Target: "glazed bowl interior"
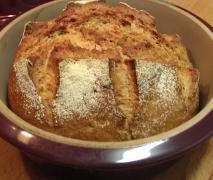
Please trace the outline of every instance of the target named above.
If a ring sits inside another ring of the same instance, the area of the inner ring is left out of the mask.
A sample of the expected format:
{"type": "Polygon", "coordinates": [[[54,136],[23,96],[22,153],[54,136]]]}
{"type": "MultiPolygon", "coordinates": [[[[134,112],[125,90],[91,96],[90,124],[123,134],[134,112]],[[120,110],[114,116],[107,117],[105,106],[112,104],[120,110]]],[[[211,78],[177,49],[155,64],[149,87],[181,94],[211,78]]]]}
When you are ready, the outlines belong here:
{"type": "MultiPolygon", "coordinates": [[[[187,48],[191,59],[195,67],[199,69],[200,73],[200,109],[197,115],[182,125],[167,132],[149,138],[138,140],[134,140],[126,142],[113,142],[107,143],[87,141],[77,140],[56,135],[34,127],[15,115],[7,106],[7,86],[9,74],[16,50],[21,38],[24,29],[24,25],[29,21],[46,21],[56,16],[63,8],[67,3],[67,1],[59,0],[61,1],[56,1],[43,5],[28,12],[14,21],[0,32],[0,106],[0,110],[7,118],[18,126],[29,132],[50,140],[68,144],[77,144],[81,146],[100,147],[121,147],[135,145],[168,138],[184,131],[203,119],[213,108],[213,73],[212,69],[213,65],[213,36],[209,29],[198,20],[184,11],[168,4],[157,1],[143,0],[145,1],[131,0],[125,0],[123,1],[136,8],[145,10],[152,14],[156,18],[158,29],[161,33],[178,34],[182,37],[183,42],[187,48]]],[[[107,0],[106,2],[110,4],[115,4],[120,2],[115,0],[107,0]]]]}

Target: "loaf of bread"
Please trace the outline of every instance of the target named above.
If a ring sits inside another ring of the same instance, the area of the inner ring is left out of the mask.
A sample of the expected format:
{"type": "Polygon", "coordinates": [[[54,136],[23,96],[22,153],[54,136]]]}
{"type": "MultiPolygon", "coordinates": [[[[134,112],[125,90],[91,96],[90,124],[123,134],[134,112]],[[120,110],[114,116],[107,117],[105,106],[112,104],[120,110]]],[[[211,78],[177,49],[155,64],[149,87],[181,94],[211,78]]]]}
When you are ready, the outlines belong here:
{"type": "Polygon", "coordinates": [[[154,17],[144,11],[134,9],[123,3],[113,6],[98,2],[82,4],[72,2],[55,18],[47,22],[31,22],[27,24],[16,54],[10,76],[8,88],[8,96],[10,108],[18,115],[28,122],[40,128],[60,135],[77,139],[101,141],[121,141],[147,137],[167,131],[190,119],[197,112],[198,102],[198,90],[199,72],[192,65],[188,57],[187,52],[178,35],[170,35],[162,34],[157,31],[154,17]]]}

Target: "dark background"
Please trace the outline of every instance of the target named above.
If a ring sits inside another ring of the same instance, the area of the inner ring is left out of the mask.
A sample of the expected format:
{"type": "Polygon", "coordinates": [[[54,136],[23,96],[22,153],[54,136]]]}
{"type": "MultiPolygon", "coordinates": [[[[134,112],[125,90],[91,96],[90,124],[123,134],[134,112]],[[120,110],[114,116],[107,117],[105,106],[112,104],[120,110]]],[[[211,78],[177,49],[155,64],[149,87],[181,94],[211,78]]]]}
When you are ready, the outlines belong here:
{"type": "Polygon", "coordinates": [[[12,20],[26,11],[34,7],[52,0],[0,0],[0,30],[12,20]]]}

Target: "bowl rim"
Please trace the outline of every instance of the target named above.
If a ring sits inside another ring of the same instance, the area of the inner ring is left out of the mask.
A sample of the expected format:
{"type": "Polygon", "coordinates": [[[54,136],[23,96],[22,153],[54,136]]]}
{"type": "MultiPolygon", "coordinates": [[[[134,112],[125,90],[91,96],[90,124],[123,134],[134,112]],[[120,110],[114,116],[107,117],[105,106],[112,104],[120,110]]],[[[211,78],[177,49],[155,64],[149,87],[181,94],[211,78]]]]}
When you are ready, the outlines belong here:
{"type": "MultiPolygon", "coordinates": [[[[20,131],[28,133],[28,135],[31,134],[31,136],[35,137],[42,139],[46,141],[50,141],[62,144],[74,146],[84,148],[109,149],[129,148],[133,147],[140,146],[150,143],[155,142],[162,140],[167,140],[179,135],[179,134],[183,133],[188,130],[193,126],[197,125],[209,114],[210,114],[213,108],[213,96],[204,108],[192,118],[186,122],[181,125],[166,132],[146,138],[127,141],[115,142],[101,142],[82,140],[74,139],[66,137],[51,133],[36,127],[25,121],[19,117],[8,108],[4,102],[0,98],[0,112],[4,118],[8,120],[17,127],[20,131]]],[[[183,14],[189,18],[201,27],[209,36],[213,41],[213,35],[206,25],[197,18],[192,15],[184,9],[170,3],[165,2],[161,2],[157,0],[151,0],[152,2],[166,6],[170,8],[179,13],[183,14]]],[[[49,2],[34,8],[28,11],[11,22],[4,28],[0,32],[0,41],[4,35],[4,34],[12,28],[16,23],[20,21],[25,17],[36,11],[39,11],[47,7],[58,3],[67,2],[64,0],[60,0],[49,2]]],[[[210,136],[212,132],[206,133],[206,138],[210,136]]],[[[26,143],[25,141],[20,143],[26,143]]]]}

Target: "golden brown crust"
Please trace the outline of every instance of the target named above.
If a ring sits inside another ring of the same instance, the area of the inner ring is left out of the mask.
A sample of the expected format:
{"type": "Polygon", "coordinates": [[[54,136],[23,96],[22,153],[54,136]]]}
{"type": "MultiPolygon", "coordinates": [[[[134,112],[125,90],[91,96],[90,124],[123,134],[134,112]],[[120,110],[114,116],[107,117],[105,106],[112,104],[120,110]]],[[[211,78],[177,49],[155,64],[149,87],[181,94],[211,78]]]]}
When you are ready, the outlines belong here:
{"type": "Polygon", "coordinates": [[[47,22],[31,22],[27,24],[13,64],[8,86],[8,98],[11,109],[25,120],[39,127],[64,136],[81,139],[103,141],[116,141],[147,137],[173,128],[193,116],[198,106],[198,86],[199,74],[197,70],[193,68],[189,60],[186,49],[183,45],[178,35],[169,35],[157,33],[155,19],[149,13],[131,8],[124,4],[119,4],[113,7],[103,3],[94,2],[85,4],[70,3],[63,12],[54,19],[47,22]],[[143,94],[141,88],[146,83],[150,84],[150,78],[163,78],[165,73],[174,80],[167,84],[156,82],[151,86],[155,87],[148,97],[143,94]],[[171,104],[168,98],[163,107],[155,102],[166,96],[168,92],[156,87],[173,85],[175,99],[171,104]],[[151,68],[153,72],[143,75],[147,68],[151,68]],[[172,113],[165,116],[169,106],[172,113]],[[143,71],[139,73],[138,68],[143,71]],[[76,90],[76,94],[71,93],[76,90]]]}

